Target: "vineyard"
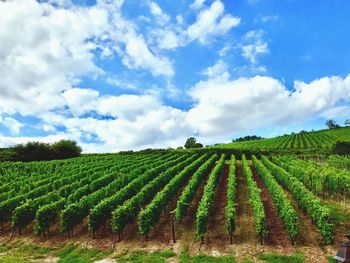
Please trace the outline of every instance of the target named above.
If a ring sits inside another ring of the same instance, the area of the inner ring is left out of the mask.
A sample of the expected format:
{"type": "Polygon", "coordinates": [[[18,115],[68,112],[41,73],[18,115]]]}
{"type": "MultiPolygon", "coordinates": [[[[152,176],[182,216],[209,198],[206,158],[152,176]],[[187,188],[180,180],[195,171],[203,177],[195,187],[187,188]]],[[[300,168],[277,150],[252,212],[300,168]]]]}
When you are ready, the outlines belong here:
{"type": "Polygon", "coordinates": [[[293,152],[297,151],[302,152],[307,152],[324,153],[331,149],[336,141],[350,141],[350,128],[346,127],[336,129],[324,130],[308,132],[304,131],[295,134],[287,135],[266,139],[251,141],[241,142],[237,142],[221,145],[218,147],[223,148],[237,149],[254,150],[264,150],[282,152],[290,151],[293,152]]]}
{"type": "MultiPolygon", "coordinates": [[[[196,152],[170,150],[153,153],[133,153],[98,155],[87,155],[82,157],[64,160],[26,163],[14,162],[0,163],[0,236],[11,238],[25,236],[33,236],[37,240],[45,240],[59,236],[67,240],[81,236],[85,228],[86,238],[96,241],[108,237],[112,246],[140,239],[144,242],[158,241],[167,244],[179,242],[187,236],[193,242],[202,247],[219,241],[222,246],[233,246],[247,242],[246,237],[254,243],[262,245],[305,246],[314,241],[319,246],[331,245],[342,239],[341,233],[350,227],[350,219],[347,212],[350,194],[350,173],[349,166],[350,158],[333,155],[324,160],[298,158],[294,156],[254,156],[249,159],[244,155],[218,154],[210,151],[204,152],[196,152]],[[305,228],[311,231],[316,240],[309,241],[305,228]]],[[[312,138],[307,135],[298,135],[293,140],[312,138]]]]}

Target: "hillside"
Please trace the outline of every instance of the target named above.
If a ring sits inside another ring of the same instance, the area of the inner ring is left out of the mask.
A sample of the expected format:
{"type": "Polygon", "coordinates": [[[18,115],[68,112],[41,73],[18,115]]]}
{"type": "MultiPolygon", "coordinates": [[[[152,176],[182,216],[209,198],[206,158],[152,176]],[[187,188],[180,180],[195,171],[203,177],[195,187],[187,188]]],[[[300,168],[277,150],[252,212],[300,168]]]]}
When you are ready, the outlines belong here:
{"type": "Polygon", "coordinates": [[[277,151],[285,152],[283,151],[293,152],[297,151],[308,152],[326,152],[330,150],[337,141],[350,141],[350,127],[342,127],[342,128],[322,130],[309,132],[303,132],[271,138],[252,141],[240,142],[234,142],[217,146],[218,148],[233,149],[258,151],[256,150],[277,151]]]}

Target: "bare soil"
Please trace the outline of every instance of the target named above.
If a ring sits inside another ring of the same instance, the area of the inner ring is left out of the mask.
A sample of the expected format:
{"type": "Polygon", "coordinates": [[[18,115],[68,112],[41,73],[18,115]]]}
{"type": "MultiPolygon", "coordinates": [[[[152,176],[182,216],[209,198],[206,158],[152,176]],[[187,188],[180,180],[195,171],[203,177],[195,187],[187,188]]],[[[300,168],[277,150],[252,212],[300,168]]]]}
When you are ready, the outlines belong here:
{"type": "Polygon", "coordinates": [[[323,241],[321,235],[313,224],[311,219],[299,208],[296,202],[290,193],[286,189],[285,192],[287,195],[298,215],[299,221],[298,230],[299,228],[299,234],[296,239],[295,242],[299,247],[303,247],[306,262],[314,262],[325,263],[329,261],[327,261],[325,253],[330,254],[334,254],[333,250],[329,246],[328,251],[323,245],[323,241]]]}
{"type": "Polygon", "coordinates": [[[253,177],[261,191],[261,196],[264,207],[266,219],[266,223],[268,232],[265,242],[270,245],[274,245],[286,247],[290,247],[292,245],[289,237],[285,229],[282,221],[279,217],[275,206],[274,205],[272,198],[266,187],[264,183],[253,166],[250,166],[253,174],[253,177]]]}
{"type": "Polygon", "coordinates": [[[217,185],[212,207],[209,215],[207,228],[207,232],[205,242],[208,246],[209,244],[214,243],[221,246],[225,246],[229,241],[228,234],[226,230],[225,223],[225,209],[227,202],[227,182],[229,169],[229,165],[225,164],[217,185]]]}
{"type": "Polygon", "coordinates": [[[243,174],[242,166],[240,162],[237,162],[236,168],[237,188],[237,192],[236,196],[237,200],[236,215],[236,228],[234,236],[234,244],[240,244],[248,242],[256,243],[258,240],[255,234],[254,227],[254,221],[252,209],[251,204],[249,198],[249,194],[246,179],[243,174]]]}

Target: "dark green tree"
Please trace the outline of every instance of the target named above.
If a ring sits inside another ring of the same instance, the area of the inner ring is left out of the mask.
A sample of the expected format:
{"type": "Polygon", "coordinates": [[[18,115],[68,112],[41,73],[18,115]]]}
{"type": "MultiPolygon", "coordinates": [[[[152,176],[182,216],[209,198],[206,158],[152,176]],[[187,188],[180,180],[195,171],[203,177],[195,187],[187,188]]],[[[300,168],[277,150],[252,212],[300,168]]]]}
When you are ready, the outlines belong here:
{"type": "Polygon", "coordinates": [[[336,122],[332,119],[330,119],[325,122],[327,123],[325,123],[328,128],[331,129],[339,128],[340,126],[336,124],[336,122]]]}
{"type": "Polygon", "coordinates": [[[186,141],[184,147],[187,149],[194,148],[199,148],[197,147],[196,147],[196,143],[197,143],[196,139],[193,137],[189,137],[186,141]]]}
{"type": "Polygon", "coordinates": [[[63,159],[76,157],[80,156],[80,155],[82,151],[81,147],[77,145],[78,144],[74,141],[68,140],[61,140],[51,145],[52,151],[53,149],[54,154],[57,159],[63,159]]]}
{"type": "Polygon", "coordinates": [[[350,119],[347,119],[344,124],[345,126],[349,127],[350,125],[350,119]]]}

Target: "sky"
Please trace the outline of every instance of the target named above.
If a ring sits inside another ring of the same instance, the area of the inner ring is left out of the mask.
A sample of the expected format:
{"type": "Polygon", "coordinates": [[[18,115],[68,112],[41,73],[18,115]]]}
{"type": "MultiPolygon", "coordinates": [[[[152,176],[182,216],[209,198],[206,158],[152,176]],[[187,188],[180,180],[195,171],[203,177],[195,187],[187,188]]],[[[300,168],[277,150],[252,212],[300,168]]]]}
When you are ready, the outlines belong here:
{"type": "Polygon", "coordinates": [[[0,148],[30,141],[53,142],[62,139],[76,140],[86,152],[111,152],[149,148],[162,148],[183,146],[187,137],[193,136],[204,145],[227,142],[244,135],[256,135],[270,137],[298,131],[325,128],[325,121],[330,118],[342,125],[350,115],[350,2],[346,0],[323,1],[281,0],[178,0],[49,0],[45,1],[15,0],[0,2],[0,148]]]}

